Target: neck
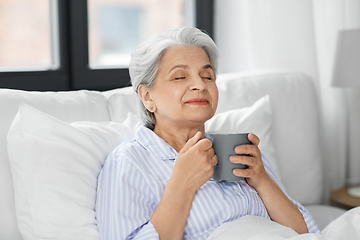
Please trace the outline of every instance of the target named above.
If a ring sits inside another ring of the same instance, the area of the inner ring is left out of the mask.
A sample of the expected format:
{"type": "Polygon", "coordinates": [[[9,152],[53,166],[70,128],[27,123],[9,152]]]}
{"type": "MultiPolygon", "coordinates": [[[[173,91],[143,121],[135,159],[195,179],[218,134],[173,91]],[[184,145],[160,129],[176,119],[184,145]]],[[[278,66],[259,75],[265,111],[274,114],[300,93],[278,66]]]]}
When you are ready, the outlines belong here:
{"type": "Polygon", "coordinates": [[[160,137],[163,139],[178,152],[182,149],[186,142],[191,138],[199,131],[201,131],[203,135],[204,138],[205,136],[204,124],[199,125],[190,127],[167,125],[160,124],[156,123],[153,131],[160,137]]]}

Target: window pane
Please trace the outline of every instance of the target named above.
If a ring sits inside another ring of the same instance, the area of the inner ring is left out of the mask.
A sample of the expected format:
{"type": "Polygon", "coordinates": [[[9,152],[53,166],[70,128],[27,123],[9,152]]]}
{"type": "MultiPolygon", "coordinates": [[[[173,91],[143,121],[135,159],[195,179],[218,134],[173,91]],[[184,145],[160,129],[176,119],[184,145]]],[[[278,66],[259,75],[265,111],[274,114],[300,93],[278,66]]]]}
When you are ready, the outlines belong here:
{"type": "Polygon", "coordinates": [[[89,64],[91,68],[116,68],[127,67],[130,59],[130,54],[135,47],[145,38],[155,33],[161,33],[173,28],[178,28],[187,25],[193,26],[193,0],[98,0],[88,0],[89,38],[89,64]]]}
{"type": "Polygon", "coordinates": [[[54,69],[59,67],[58,41],[57,26],[57,11],[57,1],[53,0],[0,0],[0,71],[32,71],[54,69]]]}

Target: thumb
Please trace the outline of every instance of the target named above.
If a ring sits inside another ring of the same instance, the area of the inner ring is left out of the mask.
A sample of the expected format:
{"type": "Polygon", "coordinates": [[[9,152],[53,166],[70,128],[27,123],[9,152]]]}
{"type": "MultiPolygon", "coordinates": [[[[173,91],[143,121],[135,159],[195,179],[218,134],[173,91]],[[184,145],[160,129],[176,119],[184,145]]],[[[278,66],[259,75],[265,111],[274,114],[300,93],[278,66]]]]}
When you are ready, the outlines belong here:
{"type": "Polygon", "coordinates": [[[260,140],[255,134],[251,133],[248,134],[248,139],[253,145],[258,146],[260,142],[260,140]]]}
{"type": "Polygon", "coordinates": [[[184,153],[184,152],[188,151],[188,149],[195,145],[202,137],[202,134],[199,130],[195,135],[186,142],[184,146],[181,150],[180,153],[184,153]]]}

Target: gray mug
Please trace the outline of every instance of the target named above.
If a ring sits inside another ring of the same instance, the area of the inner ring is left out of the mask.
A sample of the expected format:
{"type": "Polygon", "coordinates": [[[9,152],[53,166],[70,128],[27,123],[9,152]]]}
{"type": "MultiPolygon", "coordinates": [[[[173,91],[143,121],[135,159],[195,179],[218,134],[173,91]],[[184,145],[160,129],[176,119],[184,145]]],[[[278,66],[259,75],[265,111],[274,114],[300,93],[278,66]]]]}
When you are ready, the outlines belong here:
{"type": "MultiPolygon", "coordinates": [[[[208,137],[212,142],[214,151],[218,158],[218,164],[214,166],[214,170],[213,179],[218,181],[222,181],[224,180],[232,182],[238,181],[244,179],[243,177],[238,177],[233,174],[233,169],[245,169],[249,167],[243,164],[239,164],[230,162],[229,157],[233,155],[240,155],[235,153],[235,147],[239,145],[250,144],[252,143],[248,139],[248,133],[237,133],[215,132],[208,132],[208,137]]],[[[242,155],[247,155],[245,154],[239,154],[242,155]]]]}

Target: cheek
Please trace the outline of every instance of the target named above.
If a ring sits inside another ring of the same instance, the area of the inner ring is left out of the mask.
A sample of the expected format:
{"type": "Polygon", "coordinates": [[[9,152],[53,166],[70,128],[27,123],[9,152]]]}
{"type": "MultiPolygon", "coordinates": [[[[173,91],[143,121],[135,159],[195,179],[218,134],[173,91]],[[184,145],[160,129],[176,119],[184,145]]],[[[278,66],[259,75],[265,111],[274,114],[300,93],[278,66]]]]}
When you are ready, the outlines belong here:
{"type": "Polygon", "coordinates": [[[210,89],[209,87],[209,94],[210,94],[212,99],[212,103],[214,110],[216,110],[218,102],[218,95],[219,95],[217,86],[216,85],[215,83],[214,86],[213,85],[210,89]]]}
{"type": "Polygon", "coordinates": [[[159,92],[162,94],[157,94],[156,98],[156,102],[158,106],[164,106],[172,108],[175,108],[175,105],[178,105],[182,100],[184,93],[178,88],[177,88],[170,86],[164,86],[164,88],[162,88],[159,92]]]}

